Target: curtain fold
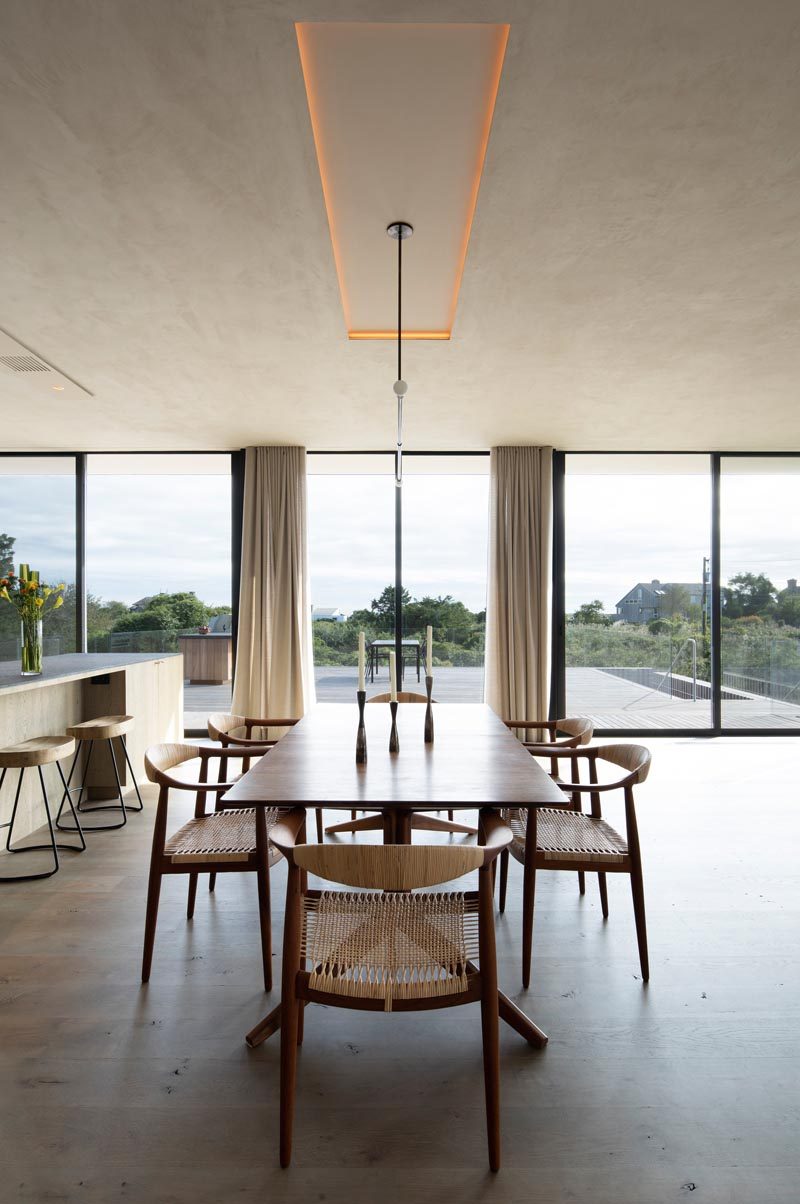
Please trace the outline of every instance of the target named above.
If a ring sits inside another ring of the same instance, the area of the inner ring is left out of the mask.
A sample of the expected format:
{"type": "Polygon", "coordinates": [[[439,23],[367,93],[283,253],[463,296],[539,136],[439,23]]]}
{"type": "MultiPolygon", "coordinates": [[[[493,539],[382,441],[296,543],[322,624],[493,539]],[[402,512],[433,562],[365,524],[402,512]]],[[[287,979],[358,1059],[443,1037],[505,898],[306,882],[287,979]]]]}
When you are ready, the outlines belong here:
{"type": "Polygon", "coordinates": [[[254,718],[299,718],[315,700],[308,580],[306,475],[306,455],[304,447],[248,447],[246,451],[240,597],[236,662],[232,711],[254,718]]]}
{"type": "Polygon", "coordinates": [[[504,719],[547,718],[549,708],[552,544],[552,447],[504,446],[491,449],[491,484],[488,597],[487,602],[485,701],[504,719]]]}

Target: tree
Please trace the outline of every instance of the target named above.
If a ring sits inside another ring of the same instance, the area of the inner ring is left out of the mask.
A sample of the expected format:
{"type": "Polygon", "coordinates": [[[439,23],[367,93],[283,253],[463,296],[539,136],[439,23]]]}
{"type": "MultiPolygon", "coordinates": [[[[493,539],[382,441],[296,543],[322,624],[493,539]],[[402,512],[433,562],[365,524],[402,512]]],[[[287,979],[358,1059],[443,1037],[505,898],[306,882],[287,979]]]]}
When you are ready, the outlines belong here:
{"type": "Polygon", "coordinates": [[[659,605],[660,617],[667,618],[674,618],[687,615],[690,604],[690,593],[685,586],[677,584],[663,586],[659,605]]]}
{"type": "Polygon", "coordinates": [[[112,631],[180,630],[198,627],[205,624],[208,612],[204,603],[192,592],[180,592],[173,594],[160,593],[149,598],[145,607],[137,611],[130,611],[121,616],[113,625],[112,631]]]}
{"type": "Polygon", "coordinates": [[[795,627],[800,627],[800,591],[793,591],[786,589],[779,592],[776,613],[776,618],[784,624],[795,627]]]}
{"type": "Polygon", "coordinates": [[[721,590],[722,612],[726,617],[734,619],[756,615],[766,617],[774,613],[776,605],[776,588],[765,574],[739,573],[730,578],[726,587],[721,590]]]}
{"type": "Polygon", "coordinates": [[[609,627],[614,621],[604,613],[604,605],[601,600],[596,599],[591,602],[582,604],[573,614],[571,618],[571,623],[609,627]]]}
{"type": "Polygon", "coordinates": [[[16,538],[0,532],[0,577],[6,577],[14,568],[14,551],[15,539],[16,538]]]}
{"type": "MultiPolygon", "coordinates": [[[[395,612],[395,586],[389,584],[377,598],[372,600],[371,609],[375,618],[382,619],[393,619],[395,612]]],[[[410,596],[407,590],[402,589],[401,602],[404,607],[410,602],[410,596]]]]}

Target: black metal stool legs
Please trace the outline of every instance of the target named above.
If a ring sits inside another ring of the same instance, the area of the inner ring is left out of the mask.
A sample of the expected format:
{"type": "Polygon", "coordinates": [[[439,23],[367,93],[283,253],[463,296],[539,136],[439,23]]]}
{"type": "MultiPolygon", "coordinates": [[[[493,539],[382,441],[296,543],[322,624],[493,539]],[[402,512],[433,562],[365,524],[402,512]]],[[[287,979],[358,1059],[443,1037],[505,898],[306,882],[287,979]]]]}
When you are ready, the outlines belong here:
{"type": "Polygon", "coordinates": [[[138,806],[135,806],[129,801],[127,805],[129,811],[141,812],[143,809],[143,803],[133,767],[128,753],[126,741],[126,736],[123,734],[120,739],[126,763],[128,768],[138,801],[138,806]]]}
{"type": "MultiPolygon", "coordinates": [[[[86,779],[95,741],[90,742],[77,801],[77,811],[84,815],[90,815],[96,812],[113,811],[122,813],[118,823],[98,824],[91,824],[84,829],[89,832],[115,830],[127,825],[127,812],[116,758],[113,748],[113,741],[109,739],[108,744],[117,791],[117,803],[103,803],[93,806],[84,806],[83,798],[86,787],[86,779]]],[[[56,826],[63,831],[75,830],[61,823],[60,818],[66,801],[77,787],[71,788],[72,777],[80,755],[81,747],[79,744],[74,757],[57,817],[56,826]]],[[[139,805],[135,810],[142,810],[142,804],[137,785],[136,790],[139,805]]],[[[130,763],[125,749],[126,760],[130,763]]]]}
{"type": "MultiPolygon", "coordinates": [[[[47,791],[41,765],[38,765],[38,772],[50,838],[49,842],[44,844],[24,845],[13,848],[11,843],[25,769],[20,770],[11,818],[8,824],[8,832],[6,840],[6,850],[13,854],[40,851],[51,851],[53,860],[52,868],[46,871],[22,875],[12,875],[0,877],[0,882],[30,881],[48,878],[58,872],[59,866],[58,850],[82,851],[87,847],[76,812],[70,800],[69,805],[76,823],[75,831],[80,837],[80,845],[57,844],[47,791]]],[[[62,783],[66,790],[66,784],[60,764],[56,762],[62,783]]],[[[5,776],[5,770],[0,780],[1,787],[5,776]]]]}

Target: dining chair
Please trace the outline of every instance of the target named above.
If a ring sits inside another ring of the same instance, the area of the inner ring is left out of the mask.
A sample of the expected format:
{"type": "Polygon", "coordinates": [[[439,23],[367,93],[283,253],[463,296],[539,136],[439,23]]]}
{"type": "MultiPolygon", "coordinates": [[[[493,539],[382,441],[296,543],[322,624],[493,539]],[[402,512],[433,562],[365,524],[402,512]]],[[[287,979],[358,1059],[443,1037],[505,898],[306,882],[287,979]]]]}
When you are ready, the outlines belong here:
{"type": "Polygon", "coordinates": [[[478,846],[300,844],[306,812],[299,808],[283,815],[271,831],[272,842],[288,861],[282,971],[280,1081],[280,1163],[287,1168],[291,1159],[298,1045],[303,1039],[303,1010],[308,1003],[370,1011],[418,1011],[481,1002],[484,1077],[490,1167],[495,1172],[500,1166],[498,1000],[491,864],[512,839],[511,831],[495,811],[483,809],[478,846]],[[429,890],[478,870],[478,891],[429,890]],[[306,885],[308,873],[353,890],[309,890],[306,885]]]}
{"type": "Polygon", "coordinates": [[[504,815],[513,835],[513,841],[500,860],[500,912],[505,911],[509,854],[524,866],[523,889],[522,980],[525,988],[530,985],[536,872],[546,870],[597,871],[603,918],[608,918],[607,873],[626,873],[630,877],[642,979],[649,981],[649,971],[642,866],[634,800],[634,787],[647,779],[652,756],[646,747],[633,744],[614,744],[584,748],[547,748],[545,754],[560,760],[577,758],[588,763],[589,782],[571,781],[564,784],[564,789],[578,795],[588,794],[591,805],[590,815],[569,808],[509,809],[504,815]],[[621,835],[602,817],[601,795],[619,791],[624,796],[625,836],[621,835]],[[599,782],[597,767],[599,760],[626,770],[624,777],[610,782],[599,782]]]}
{"type": "MultiPolygon", "coordinates": [[[[413,829],[470,835],[476,835],[477,828],[454,821],[454,811],[449,809],[447,821],[421,813],[414,813],[411,823],[413,829]]],[[[352,811],[350,820],[331,825],[324,829],[326,834],[339,834],[383,829],[383,815],[368,815],[358,820],[356,811],[352,811]]],[[[398,691],[395,700],[400,704],[427,704],[427,696],[416,692],[398,691]]],[[[368,704],[386,704],[392,702],[391,693],[385,693],[366,699],[368,704]]],[[[318,839],[322,841],[321,830],[321,811],[317,810],[317,823],[318,839]]]]}
{"type": "MultiPolygon", "coordinates": [[[[251,718],[229,713],[211,713],[207,721],[207,729],[209,738],[225,747],[235,746],[244,748],[256,746],[263,752],[268,751],[278,743],[281,737],[270,739],[267,735],[257,736],[255,732],[267,733],[294,726],[300,721],[296,718],[289,719],[281,718],[273,719],[251,718]]],[[[250,768],[251,753],[242,760],[242,773],[246,773],[250,768]]],[[[216,881],[216,874],[212,872],[209,876],[209,891],[214,892],[216,881]]],[[[225,771],[225,767],[221,760],[219,768],[220,781],[225,771]]],[[[321,817],[317,822],[319,837],[321,841],[321,817]]],[[[217,801],[219,809],[219,795],[217,801]]]]}
{"type": "MultiPolygon", "coordinates": [[[[201,872],[250,872],[257,876],[263,971],[265,990],[272,989],[270,892],[269,869],[280,857],[272,847],[262,860],[257,851],[254,809],[205,811],[207,794],[219,796],[234,785],[232,781],[209,782],[209,762],[218,758],[227,766],[229,762],[268,751],[258,745],[221,747],[184,744],[163,744],[150,747],[144,757],[148,780],[160,786],[153,835],[146,912],[142,976],[143,983],[149,981],[151,969],[162,877],[179,873],[189,876],[187,919],[193,918],[198,878],[201,872]],[[168,837],[167,824],[171,790],[195,792],[196,796],[194,817],[168,837]],[[170,771],[197,759],[200,763],[198,778],[175,777],[170,771]]],[[[278,808],[265,812],[268,832],[280,814],[278,808]]]]}
{"type": "MultiPolygon", "coordinates": [[[[593,725],[590,719],[583,717],[565,717],[554,720],[505,720],[505,724],[513,731],[522,731],[524,747],[533,755],[545,757],[551,748],[567,747],[572,748],[589,744],[593,734],[593,725]],[[537,742],[529,741],[526,737],[528,733],[539,730],[542,734],[537,742]]],[[[561,788],[566,788],[566,784],[560,777],[557,760],[553,758],[550,765],[550,776],[561,788]]],[[[580,764],[578,758],[572,758],[569,767],[572,781],[580,781],[580,764]]],[[[582,810],[580,794],[572,793],[569,804],[576,811],[582,810]]],[[[585,872],[579,871],[577,875],[580,895],[585,894],[585,872]]]]}

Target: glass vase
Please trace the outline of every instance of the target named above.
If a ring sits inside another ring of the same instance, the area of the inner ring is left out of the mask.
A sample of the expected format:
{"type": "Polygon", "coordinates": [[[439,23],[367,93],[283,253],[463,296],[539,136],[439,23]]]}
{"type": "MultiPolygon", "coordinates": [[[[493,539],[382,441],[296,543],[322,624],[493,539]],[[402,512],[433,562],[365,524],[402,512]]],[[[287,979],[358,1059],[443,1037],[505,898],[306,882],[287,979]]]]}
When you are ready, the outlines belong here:
{"type": "Polygon", "coordinates": [[[23,676],[40,675],[42,671],[42,653],[43,647],[42,620],[38,618],[27,619],[23,618],[21,624],[21,672],[23,676]]]}

